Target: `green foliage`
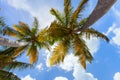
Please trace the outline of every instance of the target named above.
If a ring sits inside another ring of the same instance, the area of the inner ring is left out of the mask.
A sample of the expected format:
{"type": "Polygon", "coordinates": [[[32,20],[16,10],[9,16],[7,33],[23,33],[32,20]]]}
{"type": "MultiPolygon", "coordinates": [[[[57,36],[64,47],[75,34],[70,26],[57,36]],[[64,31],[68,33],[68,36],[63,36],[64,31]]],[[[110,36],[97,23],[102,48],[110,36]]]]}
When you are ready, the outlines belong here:
{"type": "Polygon", "coordinates": [[[4,70],[0,70],[0,80],[20,80],[20,78],[19,78],[14,74],[10,72],[4,70]]]}
{"type": "Polygon", "coordinates": [[[54,49],[50,58],[50,65],[59,64],[57,63],[63,62],[64,59],[67,54],[69,49],[72,47],[73,47],[74,51],[74,55],[79,57],[79,60],[83,67],[86,69],[86,61],[90,62],[91,63],[93,59],[93,58],[89,50],[89,49],[86,44],[85,40],[83,38],[84,35],[86,39],[91,39],[89,38],[94,37],[101,38],[107,41],[108,43],[109,39],[105,35],[99,32],[98,31],[91,28],[89,28],[79,33],[73,33],[75,29],[81,28],[85,25],[88,18],[83,18],[85,19],[80,18],[79,20],[79,17],[80,13],[84,10],[85,6],[88,1],[89,0],[81,0],[81,1],[78,6],[76,10],[74,11],[72,11],[71,2],[71,0],[64,0],[64,13],[60,13],[60,12],[52,8],[51,10],[51,14],[55,16],[56,20],[52,22],[50,26],[48,27],[46,31],[47,31],[47,34],[49,38],[48,41],[53,42],[53,43],[56,42],[58,43],[56,47],[54,49]],[[70,46],[71,45],[73,46],[70,46]]]}

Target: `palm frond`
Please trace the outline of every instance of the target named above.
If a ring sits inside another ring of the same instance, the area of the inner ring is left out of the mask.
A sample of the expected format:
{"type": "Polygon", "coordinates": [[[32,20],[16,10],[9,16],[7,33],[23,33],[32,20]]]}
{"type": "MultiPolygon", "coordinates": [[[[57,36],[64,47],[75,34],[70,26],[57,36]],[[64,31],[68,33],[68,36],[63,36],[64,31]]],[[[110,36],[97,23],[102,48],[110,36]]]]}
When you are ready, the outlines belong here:
{"type": "Polygon", "coordinates": [[[48,29],[48,33],[51,38],[52,36],[52,39],[56,39],[56,41],[64,37],[68,34],[69,34],[71,30],[69,28],[65,28],[67,27],[61,25],[55,21],[54,22],[53,21],[48,29]]]}
{"type": "Polygon", "coordinates": [[[4,21],[4,17],[0,17],[0,27],[6,26],[5,22],[4,21]]]}
{"type": "Polygon", "coordinates": [[[54,15],[57,20],[61,23],[65,25],[64,18],[64,17],[59,11],[52,8],[50,11],[52,15],[54,15]]]}
{"type": "Polygon", "coordinates": [[[85,19],[80,20],[75,27],[76,28],[82,28],[83,26],[83,24],[84,26],[88,18],[83,18],[85,19]]]}
{"type": "Polygon", "coordinates": [[[27,57],[28,55],[30,58],[30,62],[31,64],[35,63],[38,59],[38,55],[37,46],[34,44],[32,44],[28,49],[27,57]]]}
{"type": "Polygon", "coordinates": [[[24,24],[26,23],[20,21],[19,24],[20,26],[26,34],[30,33],[29,34],[31,33],[31,29],[30,31],[28,24],[24,24]]]}
{"type": "Polygon", "coordinates": [[[54,48],[54,49],[50,58],[50,65],[59,64],[57,63],[63,62],[64,58],[65,58],[66,54],[68,51],[70,43],[68,39],[67,41],[66,39],[62,41],[54,48]]]}
{"type": "Polygon", "coordinates": [[[37,41],[41,43],[45,41],[50,39],[48,35],[48,28],[43,28],[45,29],[40,30],[40,32],[39,32],[37,37],[37,41]]]}
{"type": "Polygon", "coordinates": [[[18,47],[10,47],[4,50],[0,51],[0,55],[6,55],[11,56],[14,52],[14,50],[18,47]]]}
{"type": "Polygon", "coordinates": [[[14,50],[14,54],[13,55],[12,54],[13,58],[15,58],[19,56],[24,52],[27,47],[27,44],[26,46],[18,47],[18,48],[14,50]]]}
{"type": "Polygon", "coordinates": [[[16,80],[20,80],[20,78],[19,78],[14,74],[11,72],[6,71],[4,70],[0,70],[0,80],[14,80],[12,79],[16,80]]]}
{"type": "Polygon", "coordinates": [[[83,34],[81,35],[85,34],[87,39],[90,39],[92,37],[90,36],[101,38],[107,41],[108,43],[109,41],[109,40],[107,36],[105,34],[101,33],[98,31],[92,28],[89,28],[84,31],[80,33],[83,34]]]}
{"type": "Polygon", "coordinates": [[[85,5],[89,0],[81,0],[80,4],[79,5],[75,11],[74,12],[72,16],[73,22],[76,21],[77,17],[78,19],[79,14],[83,9],[85,5]]]}
{"type": "Polygon", "coordinates": [[[86,60],[90,62],[91,64],[91,62],[93,59],[93,58],[90,52],[89,53],[89,49],[85,43],[85,42],[82,38],[74,37],[74,42],[73,43],[76,57],[77,56],[78,56],[81,63],[84,68],[86,69],[86,63],[85,65],[86,60]]]}
{"type": "Polygon", "coordinates": [[[12,62],[8,62],[6,66],[5,65],[3,69],[8,71],[12,69],[12,70],[15,69],[23,70],[24,69],[33,67],[32,66],[32,65],[27,63],[15,61],[10,61],[12,62]]]}
{"type": "Polygon", "coordinates": [[[12,57],[5,55],[0,55],[0,69],[2,69],[5,65],[6,67],[6,63],[11,62],[13,60],[12,57]]]}
{"type": "Polygon", "coordinates": [[[38,31],[39,23],[36,17],[34,17],[33,28],[32,26],[32,31],[35,35],[38,31]]]}
{"type": "Polygon", "coordinates": [[[65,17],[66,21],[65,19],[66,22],[65,23],[67,27],[69,23],[70,25],[71,12],[72,8],[71,10],[71,0],[64,0],[64,11],[65,17]]]}
{"type": "Polygon", "coordinates": [[[13,28],[21,34],[25,36],[25,35],[29,35],[31,33],[28,27],[28,25],[22,22],[19,22],[19,25],[13,25],[13,28]]]}

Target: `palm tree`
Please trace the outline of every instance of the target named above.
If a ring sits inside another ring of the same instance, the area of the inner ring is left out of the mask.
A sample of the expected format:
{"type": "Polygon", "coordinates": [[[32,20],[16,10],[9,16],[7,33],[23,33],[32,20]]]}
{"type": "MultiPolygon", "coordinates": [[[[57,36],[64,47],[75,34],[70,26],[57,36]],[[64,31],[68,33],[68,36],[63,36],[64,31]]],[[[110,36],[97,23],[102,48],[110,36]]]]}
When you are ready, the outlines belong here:
{"type": "Polygon", "coordinates": [[[52,8],[51,11],[52,15],[54,15],[56,19],[55,21],[51,23],[50,27],[48,29],[47,33],[49,36],[49,42],[53,43],[58,40],[57,45],[54,49],[50,58],[50,65],[58,64],[59,63],[63,61],[68,52],[71,47],[72,46],[74,50],[74,55],[79,57],[79,60],[83,67],[86,68],[86,60],[91,63],[91,62],[93,59],[93,58],[88,48],[84,39],[83,40],[83,35],[86,39],[90,39],[92,37],[102,38],[108,42],[109,40],[105,35],[92,28],[87,28],[86,30],[82,31],[79,33],[74,33],[74,30],[76,30],[83,27],[83,25],[85,25],[88,18],[86,18],[82,19],[81,17],[81,13],[85,6],[88,1],[89,0],[81,0],[80,4],[79,5],[75,11],[73,12],[71,5],[71,0],[64,0],[64,12],[63,14],[59,12],[59,11],[52,8]]]}
{"type": "Polygon", "coordinates": [[[43,34],[44,30],[44,29],[40,31],[38,31],[39,25],[37,18],[34,18],[34,20],[32,28],[30,29],[28,25],[20,21],[18,25],[14,25],[12,30],[8,29],[4,31],[5,34],[10,36],[13,37],[17,38],[18,40],[16,41],[27,43],[26,45],[19,47],[13,50],[14,52],[15,53],[11,56],[14,58],[20,55],[26,50],[27,50],[27,56],[31,57],[30,58],[30,62],[31,64],[35,63],[38,59],[38,48],[42,49],[40,48],[44,47],[48,49],[49,49],[48,42],[47,42],[43,40],[43,36],[40,36],[42,37],[38,39],[38,34],[43,34]]]}

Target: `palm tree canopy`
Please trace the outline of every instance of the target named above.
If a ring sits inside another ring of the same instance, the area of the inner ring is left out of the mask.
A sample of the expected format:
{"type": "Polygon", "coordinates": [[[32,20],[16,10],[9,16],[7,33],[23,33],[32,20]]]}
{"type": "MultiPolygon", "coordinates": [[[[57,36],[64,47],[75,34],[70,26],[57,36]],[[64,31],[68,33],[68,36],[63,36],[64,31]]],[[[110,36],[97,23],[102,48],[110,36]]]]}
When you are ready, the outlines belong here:
{"type": "Polygon", "coordinates": [[[11,30],[5,30],[5,34],[13,37],[17,38],[19,42],[22,42],[29,43],[25,45],[17,48],[14,50],[14,56],[12,57],[16,57],[20,55],[22,54],[20,53],[23,53],[26,49],[27,51],[27,56],[31,57],[30,58],[30,62],[31,64],[35,63],[38,59],[38,48],[42,49],[40,48],[44,47],[48,49],[49,49],[48,43],[47,42],[42,39],[44,39],[42,35],[39,39],[38,36],[38,34],[40,34],[44,31],[40,30],[42,31],[38,31],[39,29],[39,24],[37,18],[34,18],[34,20],[33,24],[31,28],[27,25],[29,24],[25,24],[25,23],[20,21],[19,24],[15,25],[13,25],[13,29],[11,30]]]}
{"type": "Polygon", "coordinates": [[[103,39],[107,41],[108,43],[109,39],[105,35],[101,33],[94,29],[90,28],[87,29],[79,33],[73,33],[73,31],[83,27],[83,25],[85,25],[88,18],[82,18],[80,17],[81,13],[85,7],[85,6],[88,1],[89,0],[81,0],[81,1],[76,10],[74,12],[72,9],[71,4],[71,0],[64,0],[64,13],[60,13],[59,11],[52,8],[50,11],[52,12],[50,13],[56,17],[56,20],[55,21],[51,23],[50,27],[48,27],[48,31],[47,32],[49,36],[49,40],[51,43],[55,43],[53,42],[58,41],[58,44],[54,49],[51,56],[50,61],[50,65],[57,64],[64,60],[64,58],[67,54],[71,46],[73,47],[74,51],[74,55],[78,56],[79,58],[79,60],[83,67],[86,68],[86,60],[90,62],[91,64],[91,62],[93,59],[93,58],[89,50],[89,49],[86,44],[85,39],[84,41],[83,36],[85,36],[85,38],[90,39],[92,37],[102,38],[103,39]]]}

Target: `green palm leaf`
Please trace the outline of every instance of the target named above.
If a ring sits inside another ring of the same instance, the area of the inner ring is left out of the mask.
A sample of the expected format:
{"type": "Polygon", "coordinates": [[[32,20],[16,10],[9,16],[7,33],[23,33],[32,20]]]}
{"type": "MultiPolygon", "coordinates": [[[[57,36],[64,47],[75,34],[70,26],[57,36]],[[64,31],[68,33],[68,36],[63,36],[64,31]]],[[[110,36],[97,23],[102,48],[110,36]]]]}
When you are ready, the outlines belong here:
{"type": "Polygon", "coordinates": [[[79,15],[79,14],[83,9],[85,5],[89,0],[81,0],[80,4],[79,5],[75,11],[74,12],[72,16],[73,22],[76,21],[79,15]]]}
{"type": "Polygon", "coordinates": [[[67,53],[70,46],[69,40],[67,39],[64,40],[60,42],[59,43],[54,49],[54,51],[53,51],[51,56],[50,59],[50,65],[59,64],[57,63],[63,62],[65,55],[66,57],[66,53],[67,53]]]}
{"type": "Polygon", "coordinates": [[[24,69],[33,67],[33,65],[27,63],[15,61],[10,62],[6,63],[6,64],[3,68],[3,69],[8,71],[12,69],[12,70],[15,69],[23,70],[24,69]]]}
{"type": "Polygon", "coordinates": [[[84,35],[85,33],[86,38],[89,39],[91,38],[91,36],[99,38],[102,38],[108,42],[109,42],[109,41],[108,37],[104,34],[99,32],[96,30],[92,28],[89,28],[84,31],[79,34],[82,35],[80,34],[84,35]]]}
{"type": "Polygon", "coordinates": [[[31,64],[35,63],[38,59],[38,57],[37,46],[33,44],[28,48],[28,51],[27,56],[31,57],[30,58],[30,62],[31,64]]]}
{"type": "Polygon", "coordinates": [[[31,31],[35,34],[37,34],[39,25],[39,23],[36,17],[34,17],[34,19],[33,26],[31,31]]]}
{"type": "Polygon", "coordinates": [[[89,50],[86,44],[85,45],[85,41],[81,38],[75,37],[74,39],[73,46],[74,44],[75,55],[78,56],[81,63],[84,68],[86,69],[86,60],[88,60],[91,64],[91,62],[93,59],[93,58],[90,52],[89,51],[89,50]]]}
{"type": "Polygon", "coordinates": [[[20,80],[20,78],[19,78],[14,74],[11,72],[6,71],[4,70],[0,70],[0,80],[20,80]]]}
{"type": "Polygon", "coordinates": [[[72,12],[70,11],[72,10],[71,5],[71,0],[64,0],[64,8],[65,20],[66,25],[67,27],[70,23],[71,17],[72,12]]]}
{"type": "Polygon", "coordinates": [[[50,11],[52,15],[54,15],[59,22],[65,25],[64,21],[65,23],[64,18],[64,17],[59,11],[52,8],[50,11]]]}

